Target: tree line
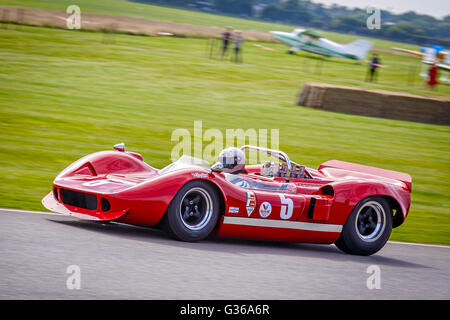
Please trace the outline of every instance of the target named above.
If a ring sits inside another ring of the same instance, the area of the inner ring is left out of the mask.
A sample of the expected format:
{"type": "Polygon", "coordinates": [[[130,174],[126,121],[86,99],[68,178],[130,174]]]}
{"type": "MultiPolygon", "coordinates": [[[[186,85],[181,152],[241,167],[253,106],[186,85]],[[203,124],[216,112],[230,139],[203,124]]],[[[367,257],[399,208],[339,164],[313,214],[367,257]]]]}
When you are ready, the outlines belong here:
{"type": "Polygon", "coordinates": [[[142,2],[179,7],[221,14],[233,15],[241,17],[299,26],[373,37],[402,42],[415,43],[423,46],[437,44],[448,47],[450,46],[450,14],[439,20],[432,16],[411,11],[400,14],[395,14],[386,10],[381,10],[381,29],[368,29],[366,22],[370,14],[364,9],[347,7],[335,4],[328,6],[308,0],[180,0],[137,0],[142,2]]]}

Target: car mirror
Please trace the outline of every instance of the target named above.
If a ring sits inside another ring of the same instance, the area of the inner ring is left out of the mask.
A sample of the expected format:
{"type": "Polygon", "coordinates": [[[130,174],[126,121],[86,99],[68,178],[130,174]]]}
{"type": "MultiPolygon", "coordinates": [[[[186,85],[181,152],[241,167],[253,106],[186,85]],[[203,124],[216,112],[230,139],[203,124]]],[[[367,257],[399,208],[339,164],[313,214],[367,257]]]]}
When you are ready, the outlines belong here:
{"type": "Polygon", "coordinates": [[[125,150],[125,145],[124,143],[121,143],[114,145],[114,149],[117,151],[124,152],[125,150]]]}

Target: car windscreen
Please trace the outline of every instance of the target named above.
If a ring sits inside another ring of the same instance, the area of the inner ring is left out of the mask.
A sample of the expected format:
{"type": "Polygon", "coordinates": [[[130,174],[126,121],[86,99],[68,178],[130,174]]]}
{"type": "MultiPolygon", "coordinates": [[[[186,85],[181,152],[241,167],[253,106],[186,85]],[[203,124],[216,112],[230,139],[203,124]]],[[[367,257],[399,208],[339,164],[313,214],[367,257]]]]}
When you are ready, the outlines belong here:
{"type": "Polygon", "coordinates": [[[169,165],[160,170],[159,169],[159,174],[164,174],[176,170],[189,167],[194,167],[192,166],[199,167],[209,169],[210,167],[209,163],[201,159],[189,156],[183,155],[181,158],[169,165]]]}

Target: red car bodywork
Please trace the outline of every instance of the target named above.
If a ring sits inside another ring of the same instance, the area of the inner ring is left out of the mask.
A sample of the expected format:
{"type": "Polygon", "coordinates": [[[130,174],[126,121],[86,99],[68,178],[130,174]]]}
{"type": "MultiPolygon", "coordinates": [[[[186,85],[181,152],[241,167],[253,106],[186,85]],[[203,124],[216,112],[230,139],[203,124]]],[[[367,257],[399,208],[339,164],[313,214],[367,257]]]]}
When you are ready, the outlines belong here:
{"type": "Polygon", "coordinates": [[[247,165],[244,172],[236,176],[241,184],[231,183],[228,174],[216,172],[202,166],[189,166],[167,171],[163,173],[145,163],[139,154],[129,152],[109,151],[101,151],[87,156],[77,161],[64,170],[54,181],[53,190],[41,202],[49,210],[85,219],[96,220],[108,220],[137,225],[154,226],[161,220],[173,198],[181,187],[190,181],[198,179],[205,180],[216,188],[221,199],[221,216],[214,232],[215,236],[225,236],[272,240],[323,243],[333,243],[337,240],[348,217],[355,205],[366,197],[377,195],[385,197],[395,211],[393,222],[394,227],[401,225],[408,214],[410,205],[411,177],[407,174],[334,160],[323,163],[318,169],[305,168],[310,178],[291,178],[289,182],[280,177],[268,178],[260,175],[263,165],[247,165]]]}

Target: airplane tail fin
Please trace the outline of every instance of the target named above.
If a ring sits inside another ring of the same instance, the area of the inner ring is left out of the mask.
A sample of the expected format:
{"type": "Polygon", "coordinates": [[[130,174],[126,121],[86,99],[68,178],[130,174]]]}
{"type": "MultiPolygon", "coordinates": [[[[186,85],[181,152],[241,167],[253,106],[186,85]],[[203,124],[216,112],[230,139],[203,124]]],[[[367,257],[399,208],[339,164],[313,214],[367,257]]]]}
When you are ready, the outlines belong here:
{"type": "Polygon", "coordinates": [[[360,60],[364,59],[367,53],[370,49],[373,43],[367,40],[358,40],[351,43],[347,44],[343,46],[344,50],[347,54],[354,55],[355,59],[360,60]]]}

